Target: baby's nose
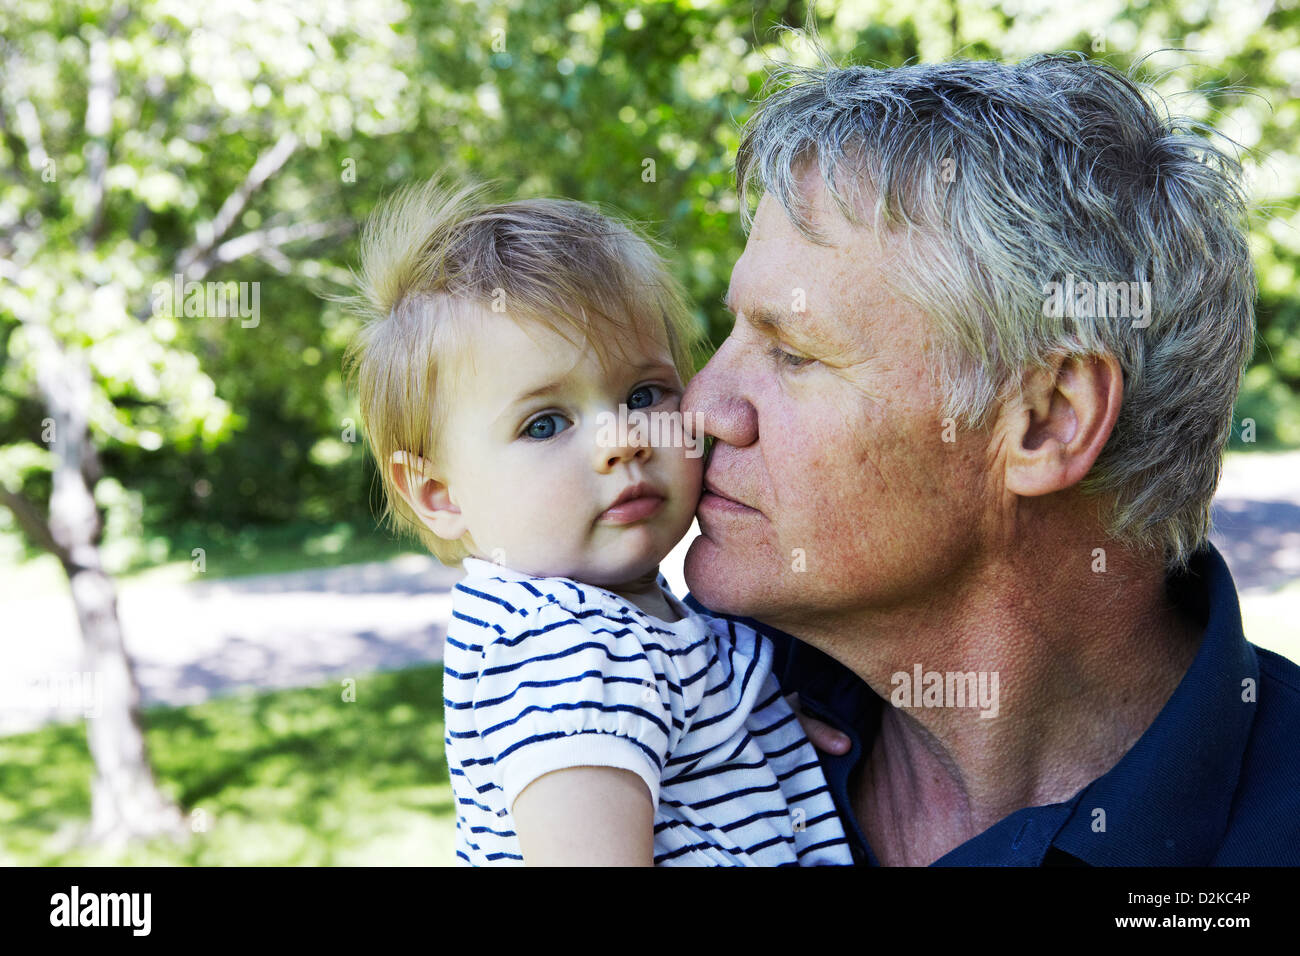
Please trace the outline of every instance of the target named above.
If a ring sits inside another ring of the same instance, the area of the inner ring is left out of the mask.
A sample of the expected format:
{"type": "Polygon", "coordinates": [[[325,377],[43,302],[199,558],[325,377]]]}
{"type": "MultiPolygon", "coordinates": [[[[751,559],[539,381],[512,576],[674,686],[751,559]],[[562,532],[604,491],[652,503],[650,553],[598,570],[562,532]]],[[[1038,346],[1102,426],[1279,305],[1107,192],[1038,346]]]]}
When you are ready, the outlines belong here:
{"type": "Polygon", "coordinates": [[[643,462],[650,459],[652,452],[648,437],[637,423],[630,422],[598,433],[595,448],[596,466],[599,471],[606,472],[612,470],[616,465],[639,460],[643,462]]]}

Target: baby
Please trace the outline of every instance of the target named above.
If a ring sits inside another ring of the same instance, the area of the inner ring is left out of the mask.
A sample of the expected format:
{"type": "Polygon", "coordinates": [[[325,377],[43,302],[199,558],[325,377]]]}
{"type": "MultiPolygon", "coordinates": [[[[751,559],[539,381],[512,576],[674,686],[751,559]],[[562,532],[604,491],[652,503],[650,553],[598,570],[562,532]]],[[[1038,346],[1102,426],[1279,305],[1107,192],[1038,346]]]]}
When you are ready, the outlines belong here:
{"type": "Polygon", "coordinates": [[[850,853],[815,752],[771,673],[772,645],[748,627],[693,611],[674,598],[657,565],[689,529],[702,488],[703,436],[678,410],[699,338],[683,295],[648,239],[585,204],[555,199],[488,204],[481,186],[446,187],[435,181],[399,193],[374,213],[362,237],[361,304],[370,318],[347,354],[359,382],[361,413],[386,493],[386,516],[395,528],[416,534],[443,563],[462,563],[467,576],[455,587],[444,662],[447,760],[457,807],[457,862],[473,865],[807,865],[851,863],[850,853]]]}

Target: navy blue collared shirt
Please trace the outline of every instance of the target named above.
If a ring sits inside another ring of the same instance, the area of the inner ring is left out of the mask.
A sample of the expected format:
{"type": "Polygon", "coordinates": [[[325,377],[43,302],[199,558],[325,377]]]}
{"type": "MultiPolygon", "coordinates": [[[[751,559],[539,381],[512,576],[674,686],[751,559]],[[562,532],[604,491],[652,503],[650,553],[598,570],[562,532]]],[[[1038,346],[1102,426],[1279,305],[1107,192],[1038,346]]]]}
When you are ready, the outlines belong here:
{"type": "MultiPolygon", "coordinates": [[[[1168,595],[1204,623],[1203,637],[1193,663],[1156,719],[1118,763],[1066,802],[1018,810],[941,857],[934,865],[1040,866],[1045,865],[1141,866],[1300,865],[1300,665],[1245,641],[1235,586],[1220,553],[1209,543],[1189,561],[1189,570],[1168,580],[1168,595]]],[[[769,636],[776,646],[774,669],[786,693],[798,692],[804,710],[843,731],[853,743],[846,755],[819,754],[857,863],[879,866],[851,808],[850,781],[871,751],[885,702],[852,672],[827,655],[753,619],[737,618],[769,636]]],[[[703,607],[690,596],[686,601],[698,610],[703,607]]]]}

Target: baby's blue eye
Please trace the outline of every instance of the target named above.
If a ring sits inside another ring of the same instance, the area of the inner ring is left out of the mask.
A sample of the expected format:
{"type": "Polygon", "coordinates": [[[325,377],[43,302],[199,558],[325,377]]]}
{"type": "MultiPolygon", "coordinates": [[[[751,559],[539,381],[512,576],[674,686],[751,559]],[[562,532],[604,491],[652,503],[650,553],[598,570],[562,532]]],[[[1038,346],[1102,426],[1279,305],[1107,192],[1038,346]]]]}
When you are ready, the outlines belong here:
{"type": "Polygon", "coordinates": [[[654,397],[654,392],[663,392],[659,386],[649,385],[643,385],[634,390],[629,397],[627,404],[629,409],[636,409],[649,407],[655,404],[660,400],[654,397]],[[642,396],[643,401],[638,401],[638,396],[642,396]]]}
{"type": "Polygon", "coordinates": [[[559,433],[568,427],[567,422],[562,415],[555,413],[550,413],[538,417],[525,426],[524,434],[533,439],[542,440],[550,438],[559,433]],[[555,425],[556,421],[560,422],[559,426],[555,425]]]}

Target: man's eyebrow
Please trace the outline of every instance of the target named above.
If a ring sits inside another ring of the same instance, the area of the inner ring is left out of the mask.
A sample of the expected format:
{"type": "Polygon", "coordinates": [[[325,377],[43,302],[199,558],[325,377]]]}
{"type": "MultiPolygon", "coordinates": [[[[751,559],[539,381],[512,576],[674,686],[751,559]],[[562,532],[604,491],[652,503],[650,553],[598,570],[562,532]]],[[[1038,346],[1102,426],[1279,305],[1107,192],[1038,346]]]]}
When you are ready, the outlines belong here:
{"type": "MultiPolygon", "coordinates": [[[[761,304],[747,310],[743,310],[746,320],[752,325],[769,334],[778,335],[784,332],[789,332],[793,326],[784,312],[761,304]]],[[[737,310],[733,308],[729,296],[722,303],[727,312],[735,316],[737,310]]]]}
{"type": "Polygon", "coordinates": [[[763,305],[760,305],[745,313],[747,320],[754,326],[773,334],[778,334],[784,329],[788,329],[790,324],[781,312],[763,305]]]}

